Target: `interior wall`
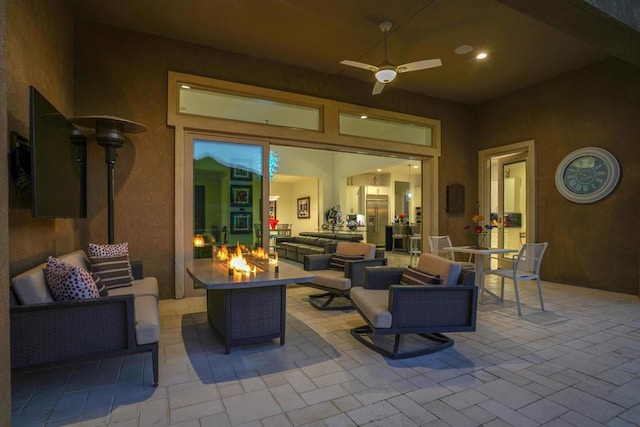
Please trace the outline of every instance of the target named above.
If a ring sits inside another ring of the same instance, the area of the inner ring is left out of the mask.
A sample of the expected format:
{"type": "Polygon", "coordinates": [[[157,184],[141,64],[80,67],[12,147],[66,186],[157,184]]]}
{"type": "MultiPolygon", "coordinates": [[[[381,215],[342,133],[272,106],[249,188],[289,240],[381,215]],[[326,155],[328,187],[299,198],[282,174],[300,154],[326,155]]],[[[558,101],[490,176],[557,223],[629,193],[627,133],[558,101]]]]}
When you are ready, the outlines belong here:
{"type": "MultiPolygon", "coordinates": [[[[443,170],[440,192],[443,196],[445,183],[454,179],[470,184],[473,180],[468,170],[472,162],[458,150],[468,148],[467,124],[470,118],[470,108],[424,96],[390,89],[383,97],[371,97],[369,84],[337,76],[332,76],[305,69],[275,63],[90,22],[78,21],[76,25],[75,75],[76,92],[75,99],[76,115],[107,114],[119,116],[145,124],[149,129],[146,133],[133,135],[131,152],[120,152],[116,166],[116,240],[128,240],[133,254],[140,254],[145,266],[145,273],[158,278],[162,298],[173,298],[174,257],[173,208],[174,130],[166,125],[167,97],[167,74],[170,70],[320,97],[377,108],[381,108],[443,120],[443,161],[450,166],[443,170]],[[110,53],[106,55],[96,55],[97,50],[110,53]]],[[[90,223],[89,238],[98,238],[105,233],[104,204],[102,197],[89,200],[90,223]]],[[[96,166],[89,170],[89,191],[104,194],[104,170],[96,166]]],[[[103,152],[90,144],[88,152],[89,165],[103,164],[103,152]]],[[[335,197],[324,197],[323,209],[336,203],[335,197]]]]}
{"type": "Polygon", "coordinates": [[[629,207],[640,206],[640,167],[640,151],[638,147],[640,99],[640,70],[617,59],[608,59],[479,106],[474,110],[473,123],[475,150],[490,148],[524,140],[534,140],[536,145],[537,214],[538,240],[550,242],[542,267],[542,277],[547,280],[630,293],[637,293],[640,286],[640,238],[640,220],[635,210],[629,207]],[[621,177],[618,186],[609,197],[591,204],[575,204],[564,199],[557,190],[555,184],[555,171],[561,160],[573,150],[587,146],[598,146],[610,150],[621,164],[621,177]]]}

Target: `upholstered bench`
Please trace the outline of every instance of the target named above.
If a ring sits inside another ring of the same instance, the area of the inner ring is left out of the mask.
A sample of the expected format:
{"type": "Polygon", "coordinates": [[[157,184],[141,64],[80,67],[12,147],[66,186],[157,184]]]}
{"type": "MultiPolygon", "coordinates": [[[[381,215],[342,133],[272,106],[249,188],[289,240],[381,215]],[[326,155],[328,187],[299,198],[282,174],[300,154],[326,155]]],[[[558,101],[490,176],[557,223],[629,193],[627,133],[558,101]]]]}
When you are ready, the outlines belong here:
{"type": "MultiPolygon", "coordinates": [[[[154,277],[142,277],[142,264],[131,263],[134,279],[131,285],[108,290],[108,296],[70,301],[55,301],[46,282],[45,271],[46,264],[40,265],[11,278],[11,287],[18,301],[10,307],[11,351],[11,368],[21,368],[90,359],[128,353],[151,351],[152,357],[154,386],[158,384],[158,344],[160,333],[160,323],[158,307],[159,293],[157,281],[154,277]]],[[[67,263],[87,271],[91,271],[91,265],[84,251],[78,250],[57,258],[67,263]]]]}

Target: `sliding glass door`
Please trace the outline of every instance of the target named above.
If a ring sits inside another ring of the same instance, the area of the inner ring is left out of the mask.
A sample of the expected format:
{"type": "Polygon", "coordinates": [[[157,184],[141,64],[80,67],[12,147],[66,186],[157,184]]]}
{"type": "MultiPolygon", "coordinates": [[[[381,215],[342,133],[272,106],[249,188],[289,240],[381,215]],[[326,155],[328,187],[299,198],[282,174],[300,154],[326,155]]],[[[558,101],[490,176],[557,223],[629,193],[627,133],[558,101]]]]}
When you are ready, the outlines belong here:
{"type": "MultiPolygon", "coordinates": [[[[185,200],[185,250],[185,259],[211,258],[215,245],[240,245],[252,249],[263,245],[262,225],[266,210],[264,202],[269,187],[264,182],[263,171],[268,170],[265,166],[265,152],[268,153],[268,145],[258,142],[221,139],[206,135],[194,135],[189,142],[190,159],[193,163],[192,174],[185,176],[186,193],[192,197],[190,201],[185,200]]],[[[199,295],[203,291],[193,288],[192,280],[185,280],[185,296],[199,295]]]]}

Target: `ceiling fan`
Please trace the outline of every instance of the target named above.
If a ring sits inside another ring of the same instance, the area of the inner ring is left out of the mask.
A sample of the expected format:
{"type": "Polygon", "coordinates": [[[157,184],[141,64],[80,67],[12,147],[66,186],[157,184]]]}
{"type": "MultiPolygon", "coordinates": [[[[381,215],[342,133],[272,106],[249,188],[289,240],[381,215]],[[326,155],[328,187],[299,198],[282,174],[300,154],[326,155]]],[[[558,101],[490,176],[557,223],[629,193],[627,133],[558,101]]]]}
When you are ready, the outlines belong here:
{"type": "Polygon", "coordinates": [[[386,84],[394,80],[397,74],[406,72],[415,71],[442,66],[441,59],[431,59],[412,62],[397,66],[390,63],[387,59],[387,34],[393,24],[389,21],[384,21],[379,24],[379,28],[384,34],[384,60],[381,65],[377,66],[350,60],[344,60],[340,61],[341,64],[364,69],[371,71],[375,74],[376,81],[371,95],[376,95],[381,93],[386,84]]]}

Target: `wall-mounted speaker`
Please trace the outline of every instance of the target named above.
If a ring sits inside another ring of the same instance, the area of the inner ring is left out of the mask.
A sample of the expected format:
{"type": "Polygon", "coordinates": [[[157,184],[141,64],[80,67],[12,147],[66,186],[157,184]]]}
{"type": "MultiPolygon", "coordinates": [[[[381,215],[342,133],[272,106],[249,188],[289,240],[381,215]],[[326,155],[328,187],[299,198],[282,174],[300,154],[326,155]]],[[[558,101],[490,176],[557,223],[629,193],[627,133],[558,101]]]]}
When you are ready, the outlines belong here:
{"type": "Polygon", "coordinates": [[[451,184],[446,187],[446,193],[447,197],[446,204],[446,211],[451,214],[460,214],[464,213],[465,209],[465,189],[464,185],[460,184],[451,184]]]}

